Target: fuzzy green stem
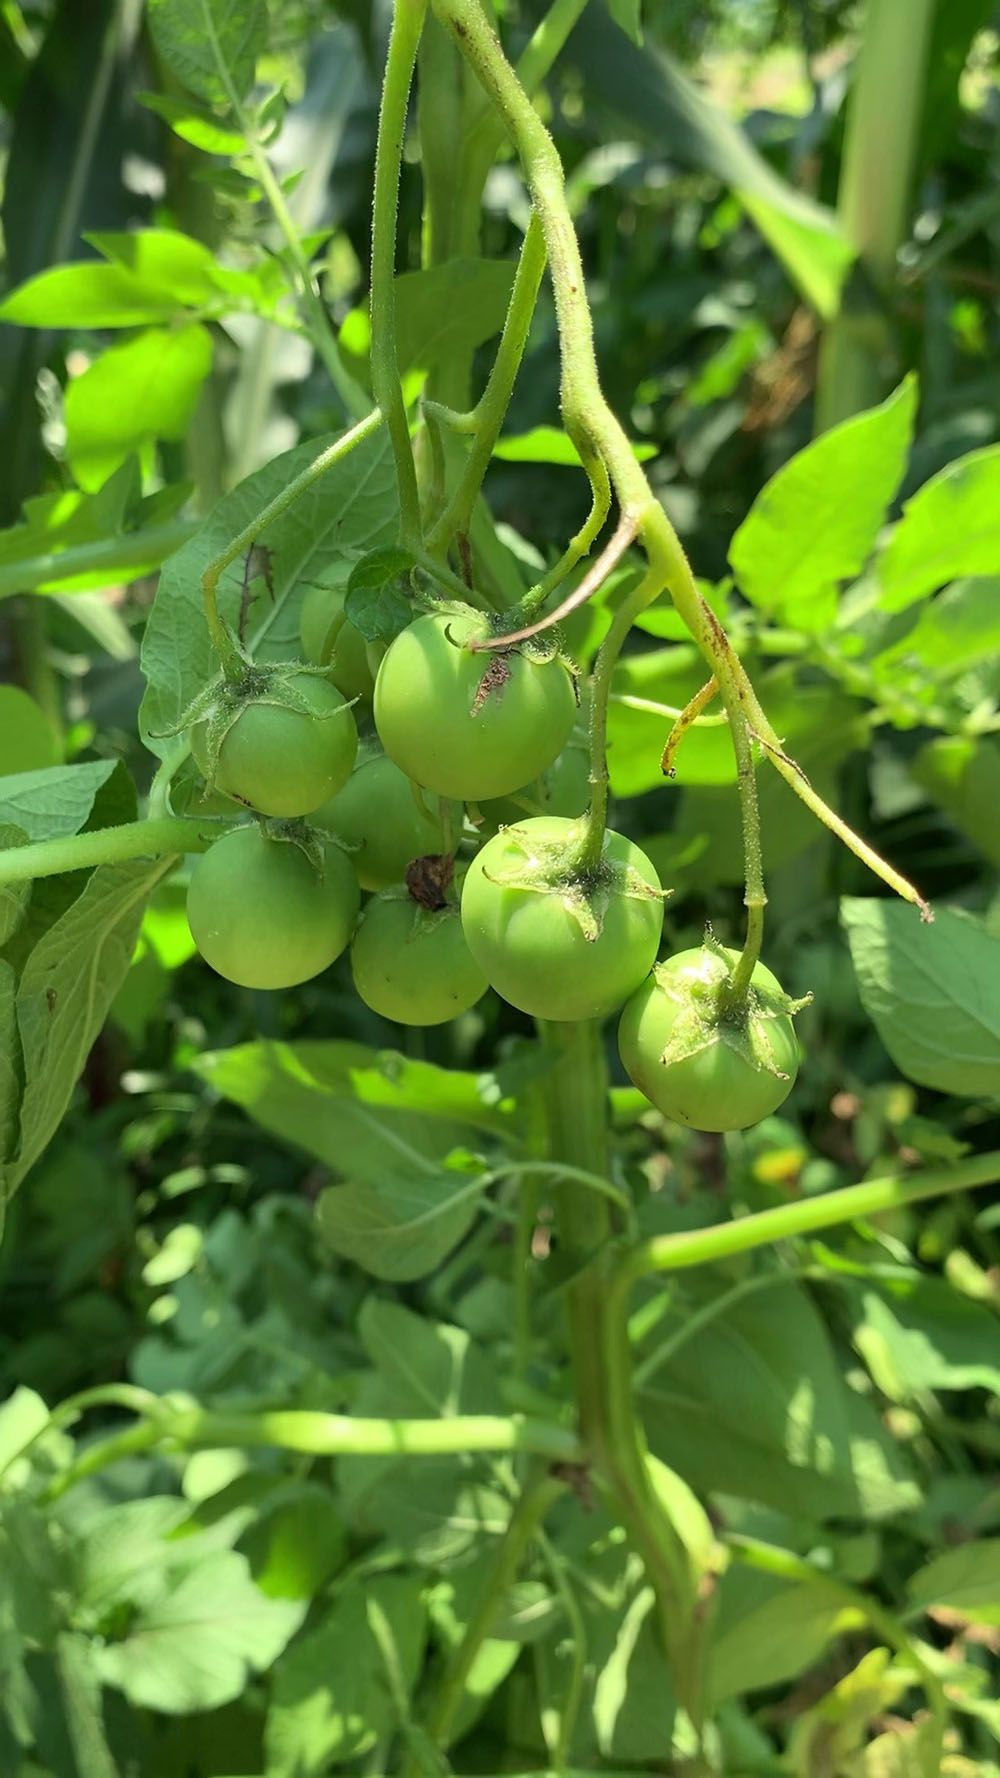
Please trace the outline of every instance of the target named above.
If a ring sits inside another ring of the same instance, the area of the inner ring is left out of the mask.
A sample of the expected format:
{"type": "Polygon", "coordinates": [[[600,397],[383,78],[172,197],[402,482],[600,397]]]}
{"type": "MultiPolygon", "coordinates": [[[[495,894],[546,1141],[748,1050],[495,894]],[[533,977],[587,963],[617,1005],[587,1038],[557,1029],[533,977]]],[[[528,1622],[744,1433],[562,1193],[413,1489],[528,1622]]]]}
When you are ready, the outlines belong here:
{"type": "Polygon", "coordinates": [[[551,1507],[565,1490],[566,1484],[560,1477],[549,1474],[540,1477],[522,1494],[509,1523],[460,1643],[447,1669],[429,1724],[430,1733],[437,1747],[446,1746],[475,1660],[495,1621],[506,1594],[517,1578],[524,1557],[551,1507]]]}
{"type": "Polygon", "coordinates": [[[583,867],[596,865],[602,855],[605,835],[608,792],[607,739],[608,706],[614,670],[621,650],[635,618],[657,595],[662,588],[662,581],[657,569],[652,568],[619,608],[598,653],[591,690],[590,727],[590,769],[591,799],[586,822],[585,837],[579,861],[583,867]]]}
{"type": "Polygon", "coordinates": [[[218,609],[217,588],[222,574],[238,557],[251,548],[266,528],[284,514],[303,493],[352,450],[376,431],[383,421],[383,412],[376,408],[321,451],[306,468],[282,489],[205,568],[202,575],[202,590],[206,620],[214,646],[226,677],[238,677],[244,666],[242,656],[218,609]]]}
{"type": "Polygon", "coordinates": [[[181,817],[164,817],[115,826],[66,837],[34,842],[0,851],[0,884],[29,880],[138,858],[177,855],[205,851],[218,835],[218,830],[203,822],[181,817]]]}
{"type": "Polygon", "coordinates": [[[905,1176],[883,1177],[763,1211],[732,1221],[677,1235],[656,1236],[633,1249],[620,1268],[619,1278],[627,1284],[650,1273],[692,1268],[748,1252],[759,1247],[860,1219],[873,1217],[929,1198],[1000,1182],[1000,1152],[995,1151],[905,1176]]]}
{"type": "Polygon", "coordinates": [[[399,370],[396,336],[395,289],[398,196],[407,110],[418,48],[428,0],[395,0],[380,106],[375,171],[371,248],[371,373],[374,396],[386,418],[395,458],[400,517],[400,536],[404,544],[420,541],[422,534],[417,476],[399,370]]]}
{"type": "Polygon", "coordinates": [[[610,482],[603,463],[597,462],[591,466],[590,473],[592,492],[591,508],[583,525],[571,539],[563,553],[546,573],[526,594],[520,605],[521,614],[527,618],[534,616],[577,564],[586,556],[603,527],[610,510],[611,500],[610,482]]]}
{"type": "Polygon", "coordinates": [[[256,1413],[214,1412],[195,1406],[178,1408],[167,1417],[157,1416],[162,1433],[186,1446],[269,1446],[310,1455],[431,1456],[472,1453],[529,1452],[556,1462],[574,1462],[580,1455],[579,1441],[569,1429],[521,1416],[459,1415],[439,1418],[395,1419],[364,1418],[305,1410],[282,1410],[256,1413]]]}
{"type": "Polygon", "coordinates": [[[509,405],[528,337],[545,265],[544,235],[537,217],[533,212],[522,245],[501,338],[492,370],[482,397],[469,417],[474,431],[474,441],[457,486],[448,505],[428,536],[427,549],[444,553],[458,531],[466,531],[509,405]]]}

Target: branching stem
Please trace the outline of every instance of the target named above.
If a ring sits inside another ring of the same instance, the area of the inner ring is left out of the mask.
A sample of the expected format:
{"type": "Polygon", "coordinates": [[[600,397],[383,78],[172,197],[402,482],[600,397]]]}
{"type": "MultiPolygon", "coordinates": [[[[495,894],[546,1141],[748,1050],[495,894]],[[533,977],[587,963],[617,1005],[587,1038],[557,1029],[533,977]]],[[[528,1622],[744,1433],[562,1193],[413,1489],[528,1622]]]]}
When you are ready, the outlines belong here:
{"type": "Polygon", "coordinates": [[[29,880],[139,858],[178,855],[205,851],[218,835],[219,829],[206,822],[179,817],[164,817],[115,826],[75,835],[34,842],[0,851],[0,884],[29,880]]]}

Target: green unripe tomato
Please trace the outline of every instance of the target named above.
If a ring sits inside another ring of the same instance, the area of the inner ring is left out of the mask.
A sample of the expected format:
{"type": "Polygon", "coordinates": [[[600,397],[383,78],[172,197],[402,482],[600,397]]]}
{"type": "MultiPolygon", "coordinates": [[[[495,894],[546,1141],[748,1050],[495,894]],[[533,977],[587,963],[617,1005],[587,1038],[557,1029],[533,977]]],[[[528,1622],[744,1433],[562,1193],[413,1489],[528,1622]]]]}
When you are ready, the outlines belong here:
{"type": "Polygon", "coordinates": [[[515,825],[535,813],[574,818],[580,817],[587,808],[591,792],[589,749],[582,743],[571,742],[544,773],[533,783],[521,787],[513,796],[488,800],[479,805],[486,835],[504,825],[515,825]]]}
{"type": "Polygon", "coordinates": [[[619,833],[606,832],[601,867],[605,882],[559,884],[558,866],[547,861],[566,855],[579,835],[579,824],[561,817],[533,817],[495,835],[478,853],[467,873],[462,894],[462,921],[471,952],[498,993],[521,1011],[555,1021],[601,1018],[622,1004],[647,974],[656,956],[662,927],[662,907],[659,879],[650,861],[639,848],[619,833]],[[589,935],[579,916],[578,897],[593,887],[593,913],[601,915],[599,932],[589,935]],[[549,887],[527,886],[520,880],[534,856],[540,861],[542,883],[546,873],[556,881],[549,887]],[[627,892],[619,874],[629,870],[653,893],[627,892]]]}
{"type": "Polygon", "coordinates": [[[285,684],[308,707],[304,710],[281,702],[282,686],[262,697],[246,701],[222,736],[213,768],[209,721],[200,721],[191,729],[190,742],[195,760],[212,787],[260,813],[275,818],[292,819],[309,815],[338,791],[350,776],[357,753],[357,732],[353,716],[341,692],[322,677],[302,672],[290,674],[285,684]]]}
{"type": "Polygon", "coordinates": [[[450,904],[439,910],[427,911],[402,890],[377,896],[368,903],[352,942],[351,961],[355,986],[362,1001],[383,1017],[405,1025],[432,1026],[451,1020],[472,1007],[487,990],[488,981],[469,951],[457,907],[450,904]]]}
{"type": "Polygon", "coordinates": [[[194,866],[186,902],[190,931],[203,958],[218,973],[238,985],[259,989],[289,988],[322,973],[343,951],[349,942],[360,907],[360,891],[352,864],[334,844],[325,845],[321,872],[295,842],[268,837],[255,825],[233,829],[213,844],[194,866]]]}
{"type": "Polygon", "coordinates": [[[486,616],[469,608],[428,614],[417,619],[393,641],[377,671],[374,705],[375,722],[384,750],[410,778],[442,796],[471,801],[505,795],[539,775],[555,759],[568,739],[576,717],[576,702],[571,675],[561,660],[517,652],[473,652],[466,644],[488,638],[492,629],[486,616]]]}
{"type": "Polygon", "coordinates": [[[300,611],[300,633],[305,659],[316,664],[327,666],[332,683],[349,699],[358,698],[370,702],[374,692],[374,677],[369,658],[369,644],[345,615],[346,587],[326,587],[312,584],[306,591],[300,611]]]}
{"type": "Polygon", "coordinates": [[[658,1109],[675,1122],[697,1130],[717,1133],[748,1128],[776,1111],[788,1096],[799,1068],[800,1050],[784,992],[772,972],[759,962],[754,969],[745,1016],[735,1019],[717,1015],[719,989],[738,960],[737,950],[720,953],[704,947],[680,952],[658,967],[625,1006],[619,1026],[619,1054],[632,1081],[658,1109]]]}
{"type": "Polygon", "coordinates": [[[313,815],[312,824],[337,834],[352,851],[352,859],[363,889],[376,890],[403,882],[407,865],[415,858],[446,851],[445,814],[437,799],[416,792],[410,780],[383,754],[361,760],[345,786],[313,815]]]}

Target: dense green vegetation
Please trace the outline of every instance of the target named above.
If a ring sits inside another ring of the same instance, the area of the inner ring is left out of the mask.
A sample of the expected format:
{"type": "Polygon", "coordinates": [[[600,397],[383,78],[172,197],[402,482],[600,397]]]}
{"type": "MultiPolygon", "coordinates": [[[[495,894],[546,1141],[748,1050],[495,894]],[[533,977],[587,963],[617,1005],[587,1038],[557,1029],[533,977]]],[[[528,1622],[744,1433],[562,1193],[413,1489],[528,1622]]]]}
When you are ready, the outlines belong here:
{"type": "Polygon", "coordinates": [[[326,1774],[673,1773],[712,1778],[1000,1778],[1000,1413],[1000,896],[1000,441],[997,18],[994,0],[134,0],[4,0],[0,18],[0,1582],[0,1778],[325,1778],[326,1774]]]}

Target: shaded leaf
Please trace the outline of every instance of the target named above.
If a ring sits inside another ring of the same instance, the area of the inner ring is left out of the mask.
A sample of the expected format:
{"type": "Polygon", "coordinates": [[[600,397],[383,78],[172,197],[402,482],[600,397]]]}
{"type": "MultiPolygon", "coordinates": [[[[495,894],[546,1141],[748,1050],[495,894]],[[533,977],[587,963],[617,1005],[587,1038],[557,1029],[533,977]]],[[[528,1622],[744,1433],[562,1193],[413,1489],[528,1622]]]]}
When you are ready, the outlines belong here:
{"type": "Polygon", "coordinates": [[[898,612],[931,591],[960,576],[994,575],[1000,555],[1000,444],[972,452],[945,467],[905,503],[901,518],[875,566],[881,608],[898,612]]]}
{"type": "Polygon", "coordinates": [[[150,29],[158,52],[185,88],[210,104],[230,105],[244,97],[254,82],[257,60],[267,47],[267,11],[263,0],[149,0],[150,29]]]}
{"type": "Polygon", "coordinates": [[[895,1065],[916,1083],[968,1098],[1000,1093],[1000,940],[970,915],[949,909],[939,910],[932,926],[921,922],[914,909],[899,903],[846,897],[840,905],[862,1001],[895,1065]]]}
{"type": "Polygon", "coordinates": [[[940,1606],[956,1612],[969,1621],[991,1625],[1000,1625],[1000,1537],[969,1542],[940,1554],[912,1577],[906,1587],[913,1608],[926,1611],[940,1606]]]}

